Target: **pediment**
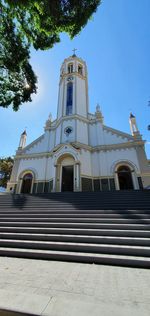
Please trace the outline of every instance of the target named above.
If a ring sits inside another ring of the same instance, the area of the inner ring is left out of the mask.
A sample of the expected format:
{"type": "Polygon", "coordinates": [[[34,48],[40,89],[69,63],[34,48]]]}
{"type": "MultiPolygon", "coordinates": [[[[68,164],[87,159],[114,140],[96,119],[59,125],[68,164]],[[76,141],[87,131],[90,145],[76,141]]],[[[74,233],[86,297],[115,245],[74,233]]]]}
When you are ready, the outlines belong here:
{"type": "Polygon", "coordinates": [[[58,146],[53,149],[54,157],[55,157],[55,161],[59,160],[57,159],[64,155],[70,155],[74,157],[75,161],[78,161],[78,157],[79,149],[77,149],[73,146],[70,144],[62,144],[58,146]]]}

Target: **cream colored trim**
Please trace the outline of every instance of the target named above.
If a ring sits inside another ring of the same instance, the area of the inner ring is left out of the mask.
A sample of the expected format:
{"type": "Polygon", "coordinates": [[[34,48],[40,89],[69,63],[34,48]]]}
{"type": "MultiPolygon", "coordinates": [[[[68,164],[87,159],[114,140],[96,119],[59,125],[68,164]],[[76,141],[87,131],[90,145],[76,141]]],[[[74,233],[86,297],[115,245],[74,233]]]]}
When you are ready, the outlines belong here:
{"type": "Polygon", "coordinates": [[[127,166],[130,170],[132,181],[133,186],[134,190],[139,189],[139,186],[137,178],[137,172],[136,174],[137,169],[136,165],[131,162],[127,160],[121,160],[113,164],[113,172],[115,180],[116,189],[119,190],[120,190],[120,186],[119,181],[118,171],[117,171],[120,166],[127,166]]]}
{"type": "Polygon", "coordinates": [[[67,58],[65,58],[62,65],[65,63],[69,62],[73,60],[73,61],[76,60],[81,63],[83,63],[86,67],[86,62],[82,59],[76,56],[70,56],[67,58]]]}
{"type": "Polygon", "coordinates": [[[14,182],[13,180],[13,182],[9,181],[8,184],[11,185],[9,184],[13,185],[17,184],[17,181],[14,182]]]}
{"type": "Polygon", "coordinates": [[[34,158],[38,159],[45,157],[50,157],[54,155],[57,150],[65,146],[71,146],[75,149],[77,150],[79,149],[83,149],[87,150],[91,152],[102,151],[108,151],[113,150],[133,148],[139,146],[143,145],[143,141],[141,139],[140,141],[128,142],[119,144],[105,145],[101,145],[93,147],[88,145],[77,142],[67,143],[63,143],[59,145],[56,146],[52,151],[48,152],[37,153],[31,154],[17,154],[15,157],[15,159],[29,159],[34,158]]]}
{"type": "MultiPolygon", "coordinates": [[[[73,114],[75,115],[64,116],[57,120],[55,120],[55,125],[53,124],[49,127],[46,128],[46,130],[52,130],[58,127],[61,122],[65,120],[76,119],[81,120],[83,122],[90,124],[94,124],[98,121],[100,121],[101,120],[96,118],[96,117],[91,120],[90,118],[87,118],[83,116],[77,114],[73,114]]],[[[103,129],[107,131],[124,138],[127,138],[132,141],[137,142],[139,140],[134,140],[136,139],[131,135],[115,129],[107,126],[105,125],[103,125],[103,129]]],[[[138,139],[143,142],[143,144],[146,142],[141,139],[138,139]]],[[[91,115],[91,113],[88,113],[88,115],[91,115]]]]}
{"type": "Polygon", "coordinates": [[[76,71],[75,71],[71,73],[65,73],[61,76],[60,81],[61,84],[62,80],[66,79],[68,77],[72,77],[70,76],[74,77],[75,76],[80,78],[84,80],[86,80],[86,76],[82,75],[76,71]]]}
{"type": "Polygon", "coordinates": [[[85,176],[85,174],[81,174],[81,177],[88,178],[92,178],[94,180],[108,179],[114,179],[114,176],[113,175],[101,176],[91,176],[89,175],[88,177],[87,173],[85,176]]]}
{"type": "Polygon", "coordinates": [[[116,171],[117,173],[117,170],[119,167],[124,165],[129,167],[130,171],[134,171],[132,170],[136,171],[136,173],[139,171],[137,166],[131,161],[127,159],[122,159],[115,161],[111,166],[110,170],[113,175],[116,171]]]}
{"type": "Polygon", "coordinates": [[[124,149],[125,147],[125,149],[134,147],[143,145],[143,141],[141,140],[139,141],[129,142],[118,144],[103,145],[95,146],[94,147],[84,144],[78,142],[74,143],[72,143],[70,144],[75,145],[80,148],[88,150],[93,152],[98,151],[106,151],[120,149],[124,149]]]}
{"type": "Polygon", "coordinates": [[[21,192],[23,180],[24,176],[28,173],[31,173],[32,175],[32,180],[30,192],[31,194],[33,190],[33,186],[35,178],[35,174],[33,170],[31,169],[27,169],[23,171],[19,174],[18,179],[18,184],[17,191],[19,192],[15,192],[20,194],[21,192]]]}
{"type": "Polygon", "coordinates": [[[150,172],[148,173],[142,173],[141,171],[140,175],[143,176],[149,176],[150,178],[150,172]]]}
{"type": "Polygon", "coordinates": [[[51,178],[47,180],[41,179],[35,180],[34,183],[38,183],[45,182],[43,183],[47,182],[47,183],[51,181],[52,180],[54,179],[52,178],[51,178]]]}
{"type": "Polygon", "coordinates": [[[81,178],[84,177],[84,178],[88,178],[93,179],[93,176],[87,175],[88,174],[84,175],[86,174],[81,174],[81,178]]]}

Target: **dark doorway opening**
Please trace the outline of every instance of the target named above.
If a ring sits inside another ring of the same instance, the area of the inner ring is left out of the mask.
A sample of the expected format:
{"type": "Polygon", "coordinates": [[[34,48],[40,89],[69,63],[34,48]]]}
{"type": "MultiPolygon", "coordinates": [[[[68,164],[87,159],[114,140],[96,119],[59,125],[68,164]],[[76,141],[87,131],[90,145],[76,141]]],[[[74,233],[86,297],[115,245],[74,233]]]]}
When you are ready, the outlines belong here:
{"type": "Polygon", "coordinates": [[[33,177],[31,173],[27,173],[23,178],[21,192],[22,193],[28,194],[32,192],[31,191],[32,181],[33,177]]]}
{"type": "Polygon", "coordinates": [[[117,172],[118,172],[118,177],[120,190],[132,190],[134,189],[133,184],[131,172],[129,168],[130,167],[125,166],[121,166],[121,168],[120,166],[117,172]]]}
{"type": "Polygon", "coordinates": [[[62,169],[62,186],[61,190],[62,192],[67,191],[73,191],[73,166],[63,166],[62,169]]]}

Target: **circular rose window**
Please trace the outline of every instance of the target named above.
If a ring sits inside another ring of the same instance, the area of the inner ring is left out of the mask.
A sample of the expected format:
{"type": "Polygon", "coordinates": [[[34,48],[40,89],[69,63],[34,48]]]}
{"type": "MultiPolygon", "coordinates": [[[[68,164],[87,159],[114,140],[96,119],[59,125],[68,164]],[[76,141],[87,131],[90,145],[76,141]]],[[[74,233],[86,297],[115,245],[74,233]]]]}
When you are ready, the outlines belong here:
{"type": "Polygon", "coordinates": [[[72,127],[66,127],[64,131],[66,135],[68,135],[72,133],[73,129],[72,127]]]}

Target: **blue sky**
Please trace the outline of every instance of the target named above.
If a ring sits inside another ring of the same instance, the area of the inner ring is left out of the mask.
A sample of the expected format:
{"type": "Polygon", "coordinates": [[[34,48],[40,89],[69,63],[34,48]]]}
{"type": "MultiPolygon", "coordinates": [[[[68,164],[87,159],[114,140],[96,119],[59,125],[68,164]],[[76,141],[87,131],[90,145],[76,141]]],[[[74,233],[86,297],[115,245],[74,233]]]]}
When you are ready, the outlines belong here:
{"type": "Polygon", "coordinates": [[[148,107],[148,101],[150,97],[150,0],[103,0],[102,4],[92,19],[82,31],[72,42],[66,34],[61,34],[61,43],[56,45],[51,50],[43,52],[31,50],[31,62],[38,77],[39,85],[38,93],[33,98],[33,102],[29,103],[23,104],[18,112],[13,112],[12,108],[6,109],[0,108],[0,157],[14,155],[19,142],[21,132],[27,127],[27,142],[28,144],[44,133],[43,129],[46,119],[51,111],[54,120],[56,116],[58,94],[59,72],[60,66],[64,59],[72,54],[72,48],[77,48],[77,55],[86,61],[88,68],[89,90],[90,112],[94,112],[98,101],[103,111],[105,125],[130,133],[128,119],[130,111],[136,115],[138,127],[143,137],[147,142],[146,147],[148,158],[150,158],[150,131],[147,130],[147,125],[150,124],[150,107],[148,107]]]}

